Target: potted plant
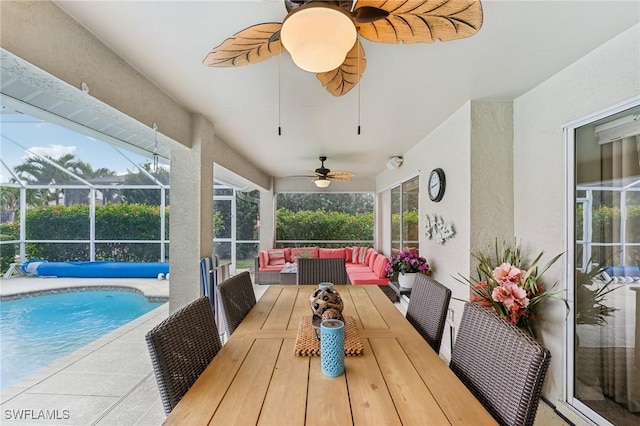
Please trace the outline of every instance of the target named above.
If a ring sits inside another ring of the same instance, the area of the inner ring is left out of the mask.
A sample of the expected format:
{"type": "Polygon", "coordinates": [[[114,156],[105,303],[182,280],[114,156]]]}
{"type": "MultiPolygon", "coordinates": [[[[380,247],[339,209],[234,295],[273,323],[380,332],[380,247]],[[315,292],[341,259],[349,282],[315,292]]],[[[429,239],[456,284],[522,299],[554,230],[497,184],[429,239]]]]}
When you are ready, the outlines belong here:
{"type": "Polygon", "coordinates": [[[613,281],[606,273],[604,268],[592,267],[590,272],[582,272],[578,269],[575,276],[576,288],[576,324],[597,325],[601,326],[606,323],[606,317],[611,316],[618,308],[611,307],[604,304],[607,294],[621,287],[611,287],[613,281]]]}
{"type": "Polygon", "coordinates": [[[522,257],[519,244],[511,245],[504,244],[501,249],[496,241],[494,259],[482,253],[471,253],[479,262],[477,269],[478,278],[467,278],[463,276],[458,281],[468,285],[471,290],[470,302],[492,309],[503,319],[527,331],[531,336],[535,337],[534,323],[541,318],[539,307],[541,302],[550,297],[561,300],[565,305],[568,312],[569,307],[566,299],[557,296],[559,292],[552,291],[556,283],[549,287],[543,283],[542,276],[548,268],[558,260],[562,253],[555,256],[539,271],[537,266],[543,255],[542,251],[530,264],[526,265],[522,257]]]}
{"type": "Polygon", "coordinates": [[[421,257],[409,251],[400,251],[399,253],[391,257],[387,266],[387,276],[397,276],[398,282],[400,287],[408,288],[412,288],[417,274],[422,273],[428,275],[430,274],[430,267],[424,257],[421,257]]]}

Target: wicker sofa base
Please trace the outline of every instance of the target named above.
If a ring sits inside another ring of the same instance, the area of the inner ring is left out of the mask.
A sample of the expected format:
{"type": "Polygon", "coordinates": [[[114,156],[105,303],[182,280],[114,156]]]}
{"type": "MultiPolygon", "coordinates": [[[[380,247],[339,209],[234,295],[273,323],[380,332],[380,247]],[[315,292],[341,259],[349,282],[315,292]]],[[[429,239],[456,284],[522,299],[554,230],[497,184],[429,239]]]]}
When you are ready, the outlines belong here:
{"type": "MultiPolygon", "coordinates": [[[[255,280],[256,284],[262,284],[266,285],[273,284],[280,284],[280,271],[261,271],[255,274],[255,280]]],[[[255,270],[258,271],[258,267],[256,267],[255,270]]]]}

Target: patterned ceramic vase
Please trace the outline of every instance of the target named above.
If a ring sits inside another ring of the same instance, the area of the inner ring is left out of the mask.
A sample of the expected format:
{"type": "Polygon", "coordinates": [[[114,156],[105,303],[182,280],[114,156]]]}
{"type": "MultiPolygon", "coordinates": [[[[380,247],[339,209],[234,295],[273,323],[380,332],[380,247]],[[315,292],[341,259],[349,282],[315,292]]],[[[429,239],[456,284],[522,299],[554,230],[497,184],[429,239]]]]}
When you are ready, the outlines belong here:
{"type": "Polygon", "coordinates": [[[321,338],[320,343],[321,366],[323,374],[330,377],[336,377],[344,374],[344,358],[345,354],[344,347],[344,322],[339,320],[332,319],[322,321],[320,329],[321,338]]]}

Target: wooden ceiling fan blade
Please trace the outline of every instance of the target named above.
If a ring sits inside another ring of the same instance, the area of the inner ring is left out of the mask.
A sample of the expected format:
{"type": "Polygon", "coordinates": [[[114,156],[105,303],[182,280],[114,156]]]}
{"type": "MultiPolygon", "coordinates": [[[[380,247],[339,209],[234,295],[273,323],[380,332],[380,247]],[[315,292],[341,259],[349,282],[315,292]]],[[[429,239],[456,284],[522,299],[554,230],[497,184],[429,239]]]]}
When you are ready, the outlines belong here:
{"type": "Polygon", "coordinates": [[[332,181],[341,182],[349,182],[351,181],[351,177],[343,176],[327,176],[327,179],[332,181]]]}
{"type": "Polygon", "coordinates": [[[371,6],[362,6],[362,7],[355,9],[352,15],[355,22],[360,23],[367,23],[371,22],[387,17],[389,14],[389,12],[380,8],[371,6]]]}
{"type": "Polygon", "coordinates": [[[279,54],[285,50],[280,41],[279,32],[283,23],[271,23],[258,24],[244,29],[214,48],[206,57],[202,64],[213,67],[230,67],[247,65],[261,62],[279,54]]]}
{"type": "Polygon", "coordinates": [[[333,177],[351,177],[355,176],[355,173],[346,171],[335,171],[328,173],[328,176],[333,177]]]}
{"type": "Polygon", "coordinates": [[[316,74],[318,79],[326,89],[330,93],[336,97],[341,96],[347,93],[358,84],[366,67],[366,62],[364,50],[359,40],[356,40],[354,45],[347,55],[342,65],[334,70],[327,72],[316,74]]]}
{"type": "Polygon", "coordinates": [[[359,8],[370,7],[377,7],[390,13],[387,17],[358,25],[359,34],[370,41],[386,43],[415,43],[422,42],[431,43],[437,40],[446,41],[464,38],[474,35],[481,28],[483,20],[482,6],[480,0],[408,0],[401,2],[390,2],[367,0],[359,0],[356,5],[356,12],[359,8]]]}

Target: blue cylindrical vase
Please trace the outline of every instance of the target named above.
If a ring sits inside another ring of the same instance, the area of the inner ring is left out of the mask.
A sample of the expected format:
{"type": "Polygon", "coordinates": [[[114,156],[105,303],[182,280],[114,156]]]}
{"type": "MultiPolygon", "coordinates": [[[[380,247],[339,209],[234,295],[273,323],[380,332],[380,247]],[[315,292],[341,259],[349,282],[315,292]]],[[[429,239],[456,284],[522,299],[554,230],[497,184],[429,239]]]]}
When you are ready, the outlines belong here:
{"type": "Polygon", "coordinates": [[[323,374],[330,377],[336,377],[342,375],[344,372],[344,325],[343,321],[332,319],[321,321],[320,332],[320,344],[321,366],[323,374]]]}

